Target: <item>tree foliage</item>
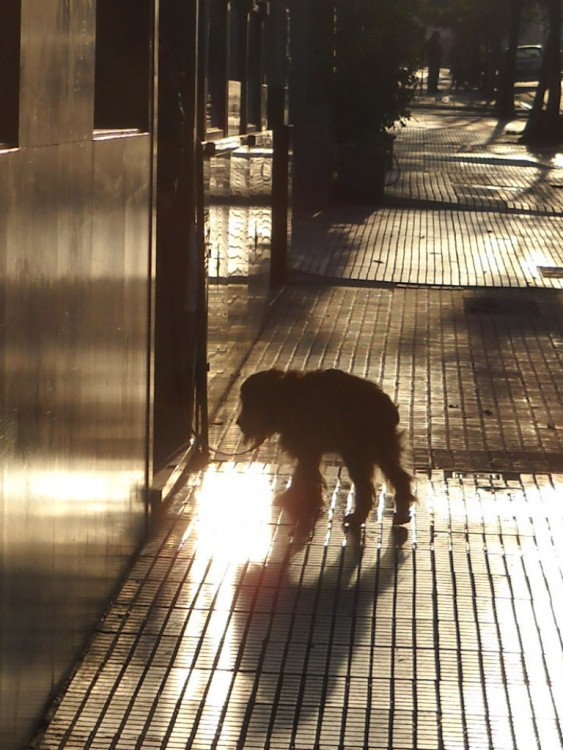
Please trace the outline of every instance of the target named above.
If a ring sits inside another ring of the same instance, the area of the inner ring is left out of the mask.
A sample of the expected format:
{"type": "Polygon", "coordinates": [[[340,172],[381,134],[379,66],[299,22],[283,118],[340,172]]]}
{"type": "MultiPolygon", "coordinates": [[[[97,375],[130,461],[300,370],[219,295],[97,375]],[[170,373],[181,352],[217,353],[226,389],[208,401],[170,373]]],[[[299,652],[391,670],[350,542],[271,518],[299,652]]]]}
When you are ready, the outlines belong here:
{"type": "Polygon", "coordinates": [[[487,3],[481,3],[474,0],[422,0],[420,14],[425,23],[451,29],[463,43],[472,59],[479,60],[480,75],[479,86],[484,93],[496,98],[497,110],[502,119],[514,116],[514,89],[516,54],[521,29],[530,13],[539,8],[547,22],[547,37],[544,41],[544,57],[533,105],[524,134],[524,140],[536,143],[563,142],[563,127],[560,114],[561,96],[561,0],[493,0],[487,3]]]}
{"type": "Polygon", "coordinates": [[[423,39],[420,26],[415,19],[415,2],[411,0],[339,0],[336,4],[335,25],[333,107],[338,141],[368,139],[399,122],[404,122],[410,115],[409,105],[412,100],[417,82],[416,73],[419,66],[423,39]]]}
{"type": "Polygon", "coordinates": [[[511,0],[493,0],[489,2],[479,2],[475,0],[422,0],[421,17],[427,24],[449,29],[453,35],[458,52],[466,60],[468,82],[473,86],[477,87],[485,94],[492,97],[495,89],[496,74],[502,63],[504,43],[511,16],[511,0]]]}

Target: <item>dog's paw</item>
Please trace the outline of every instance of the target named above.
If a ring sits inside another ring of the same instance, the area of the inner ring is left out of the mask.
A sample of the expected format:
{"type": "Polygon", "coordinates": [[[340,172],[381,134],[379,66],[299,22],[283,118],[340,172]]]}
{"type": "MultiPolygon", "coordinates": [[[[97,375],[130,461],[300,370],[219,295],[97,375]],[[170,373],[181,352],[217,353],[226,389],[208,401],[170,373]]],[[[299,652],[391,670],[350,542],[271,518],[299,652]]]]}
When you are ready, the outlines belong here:
{"type": "Polygon", "coordinates": [[[286,490],[275,497],[274,504],[282,509],[291,523],[305,528],[313,527],[321,514],[323,508],[322,497],[313,499],[305,497],[299,492],[292,487],[286,490]]]}
{"type": "Polygon", "coordinates": [[[351,529],[359,529],[364,523],[365,525],[366,518],[364,514],[361,514],[356,511],[351,512],[346,514],[343,519],[343,524],[345,528],[347,527],[351,529]]]}
{"type": "Polygon", "coordinates": [[[403,547],[406,542],[408,538],[408,530],[404,526],[398,525],[394,525],[392,528],[392,535],[393,543],[397,548],[403,547]]]}
{"type": "Polygon", "coordinates": [[[291,491],[291,487],[283,492],[277,493],[274,497],[273,503],[276,507],[285,508],[289,503],[288,496],[291,491]]]}
{"type": "Polygon", "coordinates": [[[411,518],[410,509],[406,508],[407,509],[398,509],[394,512],[393,517],[393,526],[401,526],[410,522],[411,518]]]}
{"type": "Polygon", "coordinates": [[[351,524],[343,522],[343,530],[347,539],[347,543],[353,548],[358,548],[364,545],[365,539],[365,524],[355,522],[351,524]]]}
{"type": "Polygon", "coordinates": [[[417,501],[415,496],[409,493],[408,495],[397,495],[395,498],[395,510],[393,516],[393,526],[400,526],[409,523],[412,517],[411,508],[415,505],[417,501]]]}
{"type": "Polygon", "coordinates": [[[291,485],[288,489],[276,495],[274,503],[278,506],[286,510],[290,510],[294,509],[298,512],[302,510],[307,513],[318,512],[324,507],[324,502],[322,492],[319,487],[304,488],[291,485]]]}
{"type": "Polygon", "coordinates": [[[303,505],[303,500],[293,487],[289,487],[289,488],[275,496],[274,503],[276,506],[290,513],[297,513],[303,505]]]}

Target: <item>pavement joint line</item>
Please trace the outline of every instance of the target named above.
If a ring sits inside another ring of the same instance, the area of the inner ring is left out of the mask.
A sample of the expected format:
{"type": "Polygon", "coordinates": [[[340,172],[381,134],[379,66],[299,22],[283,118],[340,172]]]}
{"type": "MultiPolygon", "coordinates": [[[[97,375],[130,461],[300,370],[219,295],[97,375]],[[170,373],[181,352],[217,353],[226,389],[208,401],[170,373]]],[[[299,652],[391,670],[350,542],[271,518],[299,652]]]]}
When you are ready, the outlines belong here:
{"type": "Polygon", "coordinates": [[[409,208],[422,209],[430,211],[453,211],[489,213],[495,214],[500,213],[512,214],[516,213],[523,216],[535,216],[554,217],[563,216],[563,206],[559,210],[549,209],[545,209],[521,208],[517,210],[504,206],[485,204],[479,205],[475,203],[471,204],[462,203],[455,201],[450,202],[430,199],[415,198],[411,198],[403,196],[387,196],[382,205],[391,209],[409,208]]]}

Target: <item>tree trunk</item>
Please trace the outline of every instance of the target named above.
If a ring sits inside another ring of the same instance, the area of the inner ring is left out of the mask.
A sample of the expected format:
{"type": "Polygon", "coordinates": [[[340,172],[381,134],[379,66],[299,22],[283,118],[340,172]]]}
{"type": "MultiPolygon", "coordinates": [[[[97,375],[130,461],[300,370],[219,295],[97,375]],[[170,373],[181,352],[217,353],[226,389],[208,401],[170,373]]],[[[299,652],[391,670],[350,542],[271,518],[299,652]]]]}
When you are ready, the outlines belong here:
{"type": "Polygon", "coordinates": [[[539,80],[532,108],[522,138],[523,142],[539,144],[550,144],[560,143],[563,139],[563,131],[560,114],[561,92],[561,0],[546,0],[549,20],[549,28],[539,80]],[[547,103],[544,111],[544,101],[547,90],[547,103]]]}
{"type": "Polygon", "coordinates": [[[514,86],[516,62],[516,53],[519,39],[519,35],[522,11],[522,0],[512,0],[510,10],[509,37],[508,48],[505,57],[500,80],[499,91],[497,99],[497,111],[500,119],[509,119],[513,118],[515,113],[514,94],[514,86]]]}
{"type": "Polygon", "coordinates": [[[561,47],[560,43],[561,35],[561,0],[549,0],[548,12],[549,18],[549,36],[552,42],[549,46],[549,54],[547,58],[547,75],[548,97],[546,109],[546,114],[549,122],[553,124],[558,123],[561,98],[561,47]]]}
{"type": "Polygon", "coordinates": [[[548,39],[544,52],[540,70],[538,84],[535,93],[529,117],[529,121],[536,119],[541,113],[543,108],[546,90],[547,90],[547,75],[548,45],[551,40],[548,39]]]}

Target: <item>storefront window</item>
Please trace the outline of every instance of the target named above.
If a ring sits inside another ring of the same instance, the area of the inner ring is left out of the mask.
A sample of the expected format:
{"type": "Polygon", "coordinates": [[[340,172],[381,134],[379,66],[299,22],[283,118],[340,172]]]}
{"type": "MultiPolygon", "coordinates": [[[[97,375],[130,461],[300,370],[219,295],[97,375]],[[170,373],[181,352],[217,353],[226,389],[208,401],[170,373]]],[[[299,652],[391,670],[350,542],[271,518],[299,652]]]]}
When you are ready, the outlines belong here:
{"type": "Polygon", "coordinates": [[[0,107],[0,147],[14,147],[18,145],[19,111],[20,77],[20,40],[21,18],[21,0],[2,0],[2,4],[0,24],[0,89],[2,100],[0,107]]]}
{"type": "Polygon", "coordinates": [[[96,46],[94,124],[95,130],[122,130],[133,129],[146,132],[149,128],[151,77],[152,0],[96,0],[96,46]]]}

